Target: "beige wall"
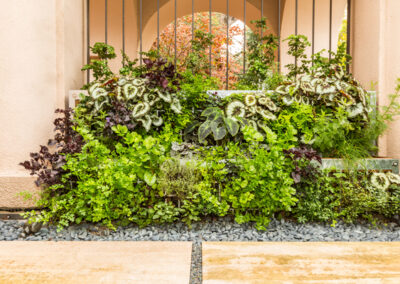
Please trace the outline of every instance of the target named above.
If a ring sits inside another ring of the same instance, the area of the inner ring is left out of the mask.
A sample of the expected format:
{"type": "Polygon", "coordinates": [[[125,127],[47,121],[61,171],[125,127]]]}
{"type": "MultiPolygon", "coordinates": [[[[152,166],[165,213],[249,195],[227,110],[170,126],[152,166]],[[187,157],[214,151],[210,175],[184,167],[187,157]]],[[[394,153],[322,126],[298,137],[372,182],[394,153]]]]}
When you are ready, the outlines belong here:
{"type": "Polygon", "coordinates": [[[0,14],[0,79],[0,208],[16,205],[15,194],[21,190],[35,190],[32,179],[28,174],[18,163],[29,158],[29,152],[37,151],[40,144],[45,144],[52,135],[53,128],[54,110],[58,107],[64,107],[65,93],[70,89],[80,88],[82,84],[82,72],[79,71],[82,65],[83,43],[83,0],[20,0],[16,1],[0,0],[1,7],[0,14]]]}
{"type": "MultiPolygon", "coordinates": [[[[329,16],[330,0],[317,0],[315,6],[315,33],[314,37],[315,43],[314,51],[318,52],[324,49],[329,50],[329,16]]],[[[312,43],[312,0],[302,0],[298,2],[298,34],[307,36],[310,43],[312,43]]],[[[332,51],[336,51],[341,24],[345,14],[346,4],[347,0],[334,0],[332,8],[332,51]]],[[[295,0],[286,0],[283,11],[281,35],[282,40],[283,40],[295,33],[295,0]]],[[[284,73],[287,70],[283,67],[288,64],[294,63],[294,59],[287,55],[288,47],[287,42],[282,42],[282,58],[281,60],[284,73]]],[[[312,52],[312,47],[310,46],[306,51],[307,56],[311,56],[312,52]]],[[[324,53],[326,57],[329,54],[324,53]]]]}
{"type": "MultiPolygon", "coordinates": [[[[352,44],[353,66],[352,70],[356,78],[367,88],[371,88],[371,84],[376,84],[375,88],[378,92],[378,99],[379,105],[387,105],[389,95],[393,93],[396,86],[396,79],[400,77],[400,33],[399,29],[400,25],[400,18],[398,15],[400,11],[400,1],[396,0],[353,0],[353,39],[352,44]]],[[[389,130],[386,135],[379,140],[380,155],[391,157],[400,158],[400,120],[397,118],[396,122],[392,123],[389,130]]]]}

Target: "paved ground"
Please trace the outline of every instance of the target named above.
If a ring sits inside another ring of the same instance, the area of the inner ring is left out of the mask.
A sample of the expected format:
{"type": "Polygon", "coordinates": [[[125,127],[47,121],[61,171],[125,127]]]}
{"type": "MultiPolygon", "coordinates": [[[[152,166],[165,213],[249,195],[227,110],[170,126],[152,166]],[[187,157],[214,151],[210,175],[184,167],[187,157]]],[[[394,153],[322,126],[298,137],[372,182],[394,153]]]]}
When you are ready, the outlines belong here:
{"type": "Polygon", "coordinates": [[[0,283],[97,283],[158,283],[189,284],[192,242],[0,242],[0,283]]]}
{"type": "Polygon", "coordinates": [[[373,243],[369,242],[357,243],[294,243],[284,242],[280,243],[228,242],[204,242],[202,246],[203,250],[203,284],[209,284],[238,283],[242,284],[251,283],[365,283],[400,283],[400,243],[373,243]]]}
{"type": "MultiPolygon", "coordinates": [[[[400,283],[400,242],[385,243],[377,242],[225,242],[203,242],[194,253],[194,257],[202,259],[203,283],[210,284],[283,283],[400,283]]],[[[106,242],[102,241],[94,242],[42,241],[34,242],[18,241],[16,242],[0,242],[0,283],[152,283],[171,283],[175,284],[186,283],[201,283],[201,275],[198,273],[190,279],[192,242],[106,242]]]]}

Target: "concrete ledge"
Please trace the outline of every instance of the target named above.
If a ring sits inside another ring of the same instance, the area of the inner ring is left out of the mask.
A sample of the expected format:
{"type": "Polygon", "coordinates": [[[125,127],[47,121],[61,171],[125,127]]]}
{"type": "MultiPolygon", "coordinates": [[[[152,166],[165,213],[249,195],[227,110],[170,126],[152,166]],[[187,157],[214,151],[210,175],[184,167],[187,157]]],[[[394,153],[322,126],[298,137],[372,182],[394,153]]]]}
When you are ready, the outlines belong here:
{"type": "Polygon", "coordinates": [[[192,242],[32,242],[0,242],[0,283],[154,283],[189,284],[190,273],[192,242]]]}
{"type": "Polygon", "coordinates": [[[37,198],[40,190],[35,184],[34,182],[37,178],[30,176],[0,176],[0,210],[21,209],[31,208],[35,207],[35,201],[31,200],[26,201],[23,196],[19,195],[23,192],[27,192],[31,194],[37,198]]]}

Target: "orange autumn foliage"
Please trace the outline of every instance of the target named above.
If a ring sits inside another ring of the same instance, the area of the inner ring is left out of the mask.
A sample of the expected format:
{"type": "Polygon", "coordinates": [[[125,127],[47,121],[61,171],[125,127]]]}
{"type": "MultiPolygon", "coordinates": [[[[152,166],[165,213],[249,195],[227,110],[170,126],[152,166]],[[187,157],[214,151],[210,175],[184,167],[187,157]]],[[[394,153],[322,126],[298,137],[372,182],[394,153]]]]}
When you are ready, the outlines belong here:
{"type": "MultiPolygon", "coordinates": [[[[243,36],[244,32],[242,28],[236,25],[232,26],[234,19],[230,18],[229,39],[227,35],[226,15],[212,12],[212,26],[211,30],[213,37],[211,48],[211,76],[218,78],[221,82],[221,89],[225,88],[227,63],[227,41],[229,40],[228,44],[232,45],[234,36],[243,36]]],[[[192,16],[188,15],[177,19],[176,25],[176,57],[177,67],[179,71],[186,71],[185,60],[191,51],[192,29],[192,16]]],[[[171,22],[160,34],[159,43],[159,52],[161,56],[175,62],[175,23],[171,22]]],[[[228,62],[229,70],[228,75],[230,88],[236,83],[237,79],[236,74],[242,72],[242,61],[243,56],[237,56],[229,54],[228,62]]],[[[209,33],[209,15],[207,11],[200,13],[196,13],[194,19],[194,29],[209,33]]],[[[202,54],[209,59],[210,49],[206,48],[202,54]]],[[[152,49],[157,50],[157,40],[153,44],[152,49]]],[[[209,74],[209,68],[203,72],[209,74]]]]}

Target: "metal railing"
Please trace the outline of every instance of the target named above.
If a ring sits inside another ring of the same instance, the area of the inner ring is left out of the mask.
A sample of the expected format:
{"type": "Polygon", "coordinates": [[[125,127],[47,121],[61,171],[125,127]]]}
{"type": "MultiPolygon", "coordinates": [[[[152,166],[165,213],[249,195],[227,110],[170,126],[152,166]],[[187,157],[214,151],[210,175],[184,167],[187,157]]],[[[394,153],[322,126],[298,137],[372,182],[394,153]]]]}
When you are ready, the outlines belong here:
{"type": "MultiPolygon", "coordinates": [[[[277,1],[278,31],[277,29],[278,45],[278,54],[277,58],[278,66],[280,72],[281,53],[281,26],[282,0],[270,0],[269,2],[277,1]]],[[[143,37],[143,0],[139,0],[139,62],[142,66],[143,37]]],[[[86,27],[87,39],[87,63],[90,64],[90,18],[91,0],[86,0],[86,11],[87,23],[86,27]]],[[[352,0],[347,0],[347,53],[350,54],[351,42],[351,4],[352,0]]],[[[243,73],[246,72],[246,7],[248,0],[243,0],[243,16],[244,22],[243,45],[243,73]]],[[[174,2],[174,63],[177,64],[177,0],[170,0],[174,2]]],[[[312,35],[311,42],[312,56],[315,52],[315,28],[316,6],[316,0],[312,1],[312,35]]],[[[125,53],[125,47],[126,43],[125,36],[125,29],[126,9],[125,0],[122,0],[122,49],[125,53]]],[[[158,51],[160,48],[160,0],[147,0],[157,2],[157,37],[156,42],[158,51]]],[[[329,52],[332,48],[332,22],[333,0],[330,0],[329,6],[329,52]]],[[[104,0],[105,10],[105,32],[104,37],[106,45],[108,42],[108,5],[112,4],[112,1],[104,0]]],[[[229,83],[229,41],[227,41],[226,54],[226,89],[228,89],[229,83]]],[[[295,0],[295,21],[294,34],[298,35],[299,14],[298,14],[299,0],[295,0]]],[[[213,0],[216,1],[226,1],[227,28],[226,33],[227,39],[229,39],[229,0],[213,0]]],[[[212,34],[212,0],[209,0],[209,33],[212,34]]],[[[194,19],[195,9],[194,0],[191,0],[192,9],[192,40],[194,32],[194,19]]],[[[209,73],[212,74],[212,54],[210,45],[209,56],[209,73]]],[[[264,18],[264,0],[259,0],[261,8],[260,18],[264,18]]],[[[90,69],[87,72],[87,80],[89,83],[90,77],[90,69]]],[[[331,59],[330,51],[329,53],[329,59],[331,59]]],[[[294,64],[297,66],[297,59],[294,64]]],[[[347,64],[347,69],[349,72],[349,67],[347,64]]],[[[190,0],[185,0],[189,2],[190,0]]]]}

